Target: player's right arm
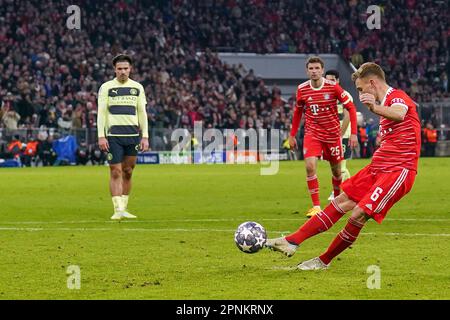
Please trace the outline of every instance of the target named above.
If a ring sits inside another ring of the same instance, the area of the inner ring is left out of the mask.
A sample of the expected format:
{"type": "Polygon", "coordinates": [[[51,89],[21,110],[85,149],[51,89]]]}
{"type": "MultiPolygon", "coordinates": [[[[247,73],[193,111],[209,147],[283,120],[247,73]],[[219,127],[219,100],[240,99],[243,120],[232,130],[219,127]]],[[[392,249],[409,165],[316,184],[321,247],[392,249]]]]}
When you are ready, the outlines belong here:
{"type": "Polygon", "coordinates": [[[394,98],[389,106],[385,106],[377,103],[375,98],[372,94],[368,93],[360,94],[360,101],[370,109],[374,113],[378,115],[393,121],[399,122],[403,121],[408,111],[408,107],[405,101],[402,97],[394,98]]]}
{"type": "Polygon", "coordinates": [[[107,140],[105,136],[105,131],[107,111],[108,91],[103,84],[99,89],[98,96],[98,100],[97,123],[98,143],[101,151],[109,151],[109,145],[107,140]]]}
{"type": "Polygon", "coordinates": [[[296,148],[297,146],[296,136],[299,129],[303,111],[303,104],[301,100],[301,93],[300,89],[297,89],[296,100],[295,107],[294,105],[292,124],[289,139],[289,143],[291,148],[296,148]]]}

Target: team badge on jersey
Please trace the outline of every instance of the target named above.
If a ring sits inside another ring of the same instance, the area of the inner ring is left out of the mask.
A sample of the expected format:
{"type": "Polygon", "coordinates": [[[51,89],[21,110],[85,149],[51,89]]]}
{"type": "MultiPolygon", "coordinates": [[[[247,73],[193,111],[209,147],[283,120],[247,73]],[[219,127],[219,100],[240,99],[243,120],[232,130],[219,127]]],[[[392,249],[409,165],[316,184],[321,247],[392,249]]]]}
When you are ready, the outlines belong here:
{"type": "Polygon", "coordinates": [[[328,94],[324,94],[324,98],[325,100],[329,100],[330,99],[330,95],[328,94]]]}
{"type": "Polygon", "coordinates": [[[137,90],[133,88],[131,89],[130,90],[130,94],[133,95],[137,95],[137,90]]]}
{"type": "Polygon", "coordinates": [[[113,159],[113,155],[110,153],[108,153],[107,156],[107,160],[110,161],[113,159]]]}

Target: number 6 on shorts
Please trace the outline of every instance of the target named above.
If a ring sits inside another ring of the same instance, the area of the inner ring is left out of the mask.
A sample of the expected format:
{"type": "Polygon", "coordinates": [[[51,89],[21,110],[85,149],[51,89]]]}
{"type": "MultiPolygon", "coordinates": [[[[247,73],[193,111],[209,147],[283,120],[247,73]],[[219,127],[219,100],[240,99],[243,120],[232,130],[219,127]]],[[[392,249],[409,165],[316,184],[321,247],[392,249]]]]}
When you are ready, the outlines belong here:
{"type": "Polygon", "coordinates": [[[379,187],[377,187],[372,194],[370,198],[371,200],[375,202],[383,192],[383,189],[379,187]]]}

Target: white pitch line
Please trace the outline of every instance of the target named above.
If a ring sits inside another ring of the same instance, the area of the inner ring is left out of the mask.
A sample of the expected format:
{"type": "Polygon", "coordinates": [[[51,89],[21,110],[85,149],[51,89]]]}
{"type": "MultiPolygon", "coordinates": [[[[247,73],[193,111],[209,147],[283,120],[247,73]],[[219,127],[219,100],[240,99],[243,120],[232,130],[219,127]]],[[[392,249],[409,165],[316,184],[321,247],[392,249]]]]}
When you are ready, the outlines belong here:
{"type": "MultiPolygon", "coordinates": [[[[155,219],[137,220],[133,220],[121,221],[121,223],[149,223],[172,222],[225,222],[242,221],[246,220],[250,221],[252,218],[243,219],[233,218],[224,218],[222,219],[155,219]]],[[[18,222],[10,221],[0,222],[2,224],[22,225],[31,224],[38,224],[42,225],[53,224],[85,224],[106,223],[108,224],[113,223],[117,223],[117,221],[95,220],[83,220],[79,221],[16,221],[18,222]]],[[[383,221],[402,221],[425,222],[450,222],[450,219],[432,218],[419,219],[411,218],[394,218],[390,219],[388,218],[383,221]]],[[[259,219],[253,219],[256,221],[296,221],[301,222],[303,218],[263,218],[259,219]]]]}
{"type": "MultiPolygon", "coordinates": [[[[169,228],[125,228],[121,229],[113,228],[36,228],[14,227],[4,227],[0,226],[0,231],[118,231],[141,232],[219,232],[234,233],[236,230],[226,229],[211,229],[203,228],[205,229],[169,228]]],[[[444,233],[376,233],[370,232],[368,233],[360,233],[363,235],[374,235],[397,236],[410,236],[414,237],[419,236],[442,237],[450,237],[450,234],[444,233]]],[[[287,234],[292,231],[270,231],[274,233],[287,234]]]]}

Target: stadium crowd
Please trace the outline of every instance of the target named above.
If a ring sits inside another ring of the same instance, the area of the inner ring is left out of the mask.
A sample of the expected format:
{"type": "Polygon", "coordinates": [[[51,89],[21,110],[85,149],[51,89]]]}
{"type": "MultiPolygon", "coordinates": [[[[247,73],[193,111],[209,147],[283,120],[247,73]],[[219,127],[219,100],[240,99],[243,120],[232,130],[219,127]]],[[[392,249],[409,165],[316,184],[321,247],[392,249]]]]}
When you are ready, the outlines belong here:
{"type": "Polygon", "coordinates": [[[266,53],[338,53],[357,67],[365,61],[374,61],[381,64],[389,76],[389,84],[406,90],[417,102],[429,102],[449,97],[449,61],[450,13],[448,1],[411,0],[381,1],[382,25],[380,30],[368,30],[366,25],[368,1],[329,1],[211,0],[189,1],[184,0],[160,1],[80,1],[81,13],[81,30],[69,30],[66,25],[68,1],[24,1],[0,0],[0,127],[13,131],[18,128],[53,128],[61,131],[96,127],[96,98],[99,84],[112,78],[111,58],[117,53],[126,52],[132,55],[136,64],[133,78],[143,84],[147,95],[149,124],[151,128],[191,128],[196,120],[204,120],[205,127],[226,128],[289,128],[293,99],[284,101],[278,88],[268,89],[261,78],[241,65],[227,65],[218,58],[215,51],[228,51],[266,53]]]}

